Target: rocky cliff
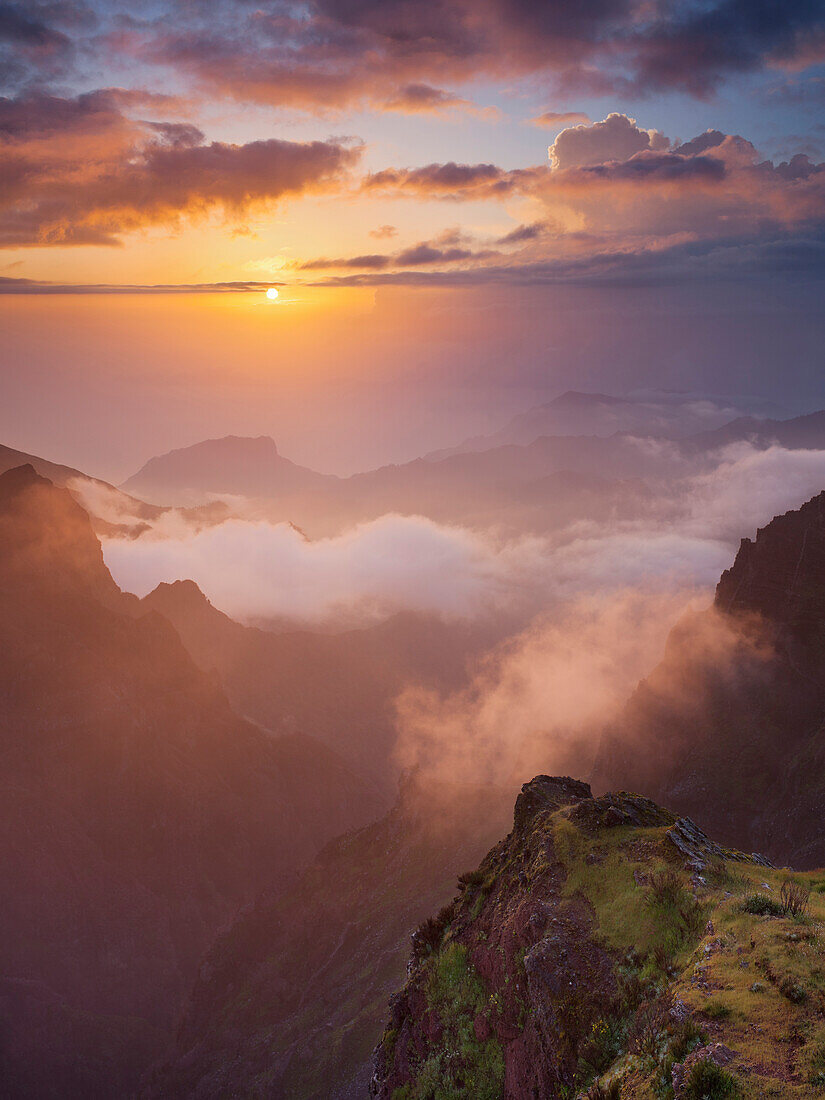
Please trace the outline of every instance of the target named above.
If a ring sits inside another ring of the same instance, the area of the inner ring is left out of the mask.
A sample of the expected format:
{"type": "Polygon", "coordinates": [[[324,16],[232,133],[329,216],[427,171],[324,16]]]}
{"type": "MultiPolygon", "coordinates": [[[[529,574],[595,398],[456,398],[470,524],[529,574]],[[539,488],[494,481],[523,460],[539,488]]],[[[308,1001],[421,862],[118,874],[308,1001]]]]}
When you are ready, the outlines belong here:
{"type": "Polygon", "coordinates": [[[751,540],[744,539],[731,569],[722,574],[712,609],[686,617],[672,632],[663,661],[638,688],[617,720],[604,733],[593,777],[597,790],[616,785],[639,790],[691,816],[728,843],[763,850],[778,861],[806,868],[825,864],[825,771],[822,766],[825,755],[825,494],[818,495],[801,508],[774,519],[751,540]]]}
{"type": "Polygon", "coordinates": [[[719,846],[695,825],[639,796],[620,793],[593,798],[586,783],[541,775],[525,786],[516,804],[513,829],[474,869],[460,876],[454,900],[422,924],[415,936],[406,985],[391,999],[389,1020],[375,1055],[371,1095],[379,1100],[422,1100],[432,1097],[520,1100],[570,1097],[615,1098],[812,1097],[825,1083],[825,941],[821,939],[824,879],[772,869],[762,859],[719,846]]]}

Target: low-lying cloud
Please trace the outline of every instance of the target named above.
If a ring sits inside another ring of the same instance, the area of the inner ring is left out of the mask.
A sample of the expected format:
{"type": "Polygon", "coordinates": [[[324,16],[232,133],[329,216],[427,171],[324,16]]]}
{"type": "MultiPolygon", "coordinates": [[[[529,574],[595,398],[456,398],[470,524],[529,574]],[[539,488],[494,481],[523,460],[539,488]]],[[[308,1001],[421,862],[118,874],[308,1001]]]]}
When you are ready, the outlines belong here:
{"type": "MultiPolygon", "coordinates": [[[[516,537],[439,522],[421,515],[385,514],[329,537],[310,540],[291,524],[236,518],[212,511],[167,511],[152,520],[140,519],[139,538],[104,538],[104,556],[118,584],[142,596],[161,582],[192,578],[219,609],[242,620],[277,618],[313,623],[374,621],[404,609],[462,619],[506,613],[524,622],[543,611],[557,610],[586,595],[604,596],[628,590],[650,593],[701,591],[708,598],[721,572],[730,565],[739,542],[779,513],[795,507],[825,488],[825,451],[764,448],[741,442],[719,451],[713,467],[659,484],[641,516],[575,521],[549,535],[528,532],[516,537]]],[[[122,494],[110,499],[101,487],[84,489],[86,506],[110,524],[127,524],[122,494]]],[[[228,500],[228,512],[243,515],[244,500],[228,500]]],[[[656,445],[674,452],[677,445],[664,442],[656,445]]]]}

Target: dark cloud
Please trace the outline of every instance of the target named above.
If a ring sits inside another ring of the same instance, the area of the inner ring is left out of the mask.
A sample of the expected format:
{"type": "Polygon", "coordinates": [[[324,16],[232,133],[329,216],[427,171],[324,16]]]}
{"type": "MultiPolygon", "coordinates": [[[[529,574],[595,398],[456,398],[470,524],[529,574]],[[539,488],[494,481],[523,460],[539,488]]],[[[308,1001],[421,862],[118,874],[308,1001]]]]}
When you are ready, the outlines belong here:
{"type": "Polygon", "coordinates": [[[480,108],[470,100],[451,92],[422,83],[410,83],[399,89],[385,101],[384,106],[389,110],[412,114],[443,114],[453,111],[463,111],[479,116],[497,117],[498,112],[493,109],[480,108]]]}
{"type": "Polygon", "coordinates": [[[497,239],[497,243],[501,245],[521,244],[539,239],[545,232],[547,227],[544,222],[537,222],[527,225],[521,225],[497,239]]]}
{"type": "Polygon", "coordinates": [[[364,271],[379,271],[391,268],[400,268],[447,265],[483,261],[498,255],[495,251],[487,249],[475,249],[465,246],[466,239],[458,229],[450,229],[432,241],[423,241],[392,254],[373,254],[334,258],[321,258],[305,262],[300,266],[306,270],[331,269],[352,269],[364,271]]]}
{"type": "Polygon", "coordinates": [[[501,198],[521,187],[526,187],[533,174],[533,170],[507,171],[493,164],[479,164],[471,165],[448,162],[440,164],[430,164],[422,167],[400,169],[390,168],[368,175],[363,182],[363,190],[381,194],[401,196],[464,200],[470,199],[501,198]]]}
{"type": "Polygon", "coordinates": [[[304,107],[343,107],[359,101],[391,109],[438,110],[465,102],[457,94],[440,91],[441,80],[462,84],[481,77],[506,79],[536,73],[554,76],[561,86],[600,92],[632,91],[636,94],[671,89],[704,98],[730,74],[756,71],[775,64],[803,67],[822,59],[825,40],[825,11],[819,0],[686,0],[682,3],[641,5],[635,0],[592,0],[587,5],[560,0],[455,0],[424,4],[413,0],[315,0],[297,9],[276,5],[263,8],[230,0],[213,0],[208,4],[169,4],[165,15],[125,40],[144,57],[191,72],[204,83],[241,99],[304,107]]]}
{"type": "Polygon", "coordinates": [[[786,279],[825,280],[825,235],[824,231],[810,237],[780,237],[770,240],[755,240],[748,238],[695,242],[654,250],[600,252],[570,259],[486,265],[453,271],[396,271],[384,273],[331,277],[322,281],[321,286],[360,286],[391,285],[461,287],[500,285],[525,286],[566,286],[626,288],[692,284],[765,282],[781,277],[786,279]]]}

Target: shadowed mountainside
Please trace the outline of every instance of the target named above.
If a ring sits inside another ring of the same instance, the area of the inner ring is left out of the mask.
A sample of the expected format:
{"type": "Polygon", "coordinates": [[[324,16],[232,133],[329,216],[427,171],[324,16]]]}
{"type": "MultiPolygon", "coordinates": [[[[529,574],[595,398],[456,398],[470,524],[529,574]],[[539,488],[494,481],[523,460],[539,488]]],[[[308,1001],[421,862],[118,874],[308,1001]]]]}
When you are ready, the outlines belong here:
{"type": "Polygon", "coordinates": [[[685,618],[672,632],[663,661],[637,689],[619,719],[605,732],[592,781],[600,787],[620,785],[639,790],[690,815],[727,843],[764,850],[771,858],[805,868],[825,863],[825,671],[825,492],[758,531],[755,541],[744,539],[731,569],[722,574],[712,610],[685,618]],[[731,641],[722,651],[713,641],[722,633],[731,641]]]}
{"type": "Polygon", "coordinates": [[[394,700],[402,689],[413,683],[450,691],[465,681],[468,662],[498,641],[501,628],[493,623],[446,622],[439,617],[404,612],[372,627],[329,634],[297,630],[274,632],[241,625],[215,608],[192,581],[163,583],[141,601],[143,607],[160,612],[175,626],[191,655],[204,670],[217,672],[235,710],[271,729],[288,732],[297,729],[323,741],[394,795],[398,772],[392,758],[396,735],[394,700]]]}
{"type": "Polygon", "coordinates": [[[171,625],[157,613],[145,614],[136,599],[120,592],[108,572],[88,517],[69,495],[24,466],[0,475],[0,751],[3,762],[0,799],[0,1074],[5,1094],[17,1097],[108,1097],[128,1094],[143,1067],[163,1049],[169,1028],[201,955],[224,924],[263,887],[274,889],[331,837],[370,818],[378,802],[372,791],[328,749],[300,735],[276,738],[235,716],[214,679],[196,668],[171,625]]]}
{"type": "Polygon", "coordinates": [[[293,889],[273,901],[262,900],[217,943],[202,966],[178,1035],[175,1056],[157,1072],[146,1094],[154,1100],[191,1097],[213,1100],[241,1096],[362,1100],[368,1089],[371,1050],[379,1036],[389,994],[403,981],[411,932],[430,910],[440,907],[453,894],[456,869],[473,864],[506,825],[513,794],[445,785],[422,790],[408,777],[393,810],[381,821],[330,843],[293,889]]]}

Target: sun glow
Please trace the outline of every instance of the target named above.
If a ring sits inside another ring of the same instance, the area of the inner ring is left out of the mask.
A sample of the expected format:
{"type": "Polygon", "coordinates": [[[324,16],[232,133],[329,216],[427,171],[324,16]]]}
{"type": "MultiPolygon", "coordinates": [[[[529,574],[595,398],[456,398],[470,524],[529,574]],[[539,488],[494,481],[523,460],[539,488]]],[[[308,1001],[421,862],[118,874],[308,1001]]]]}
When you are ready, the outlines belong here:
{"type": "Polygon", "coordinates": [[[271,301],[277,300],[279,296],[279,291],[273,287],[269,287],[266,292],[266,297],[271,301]]]}

